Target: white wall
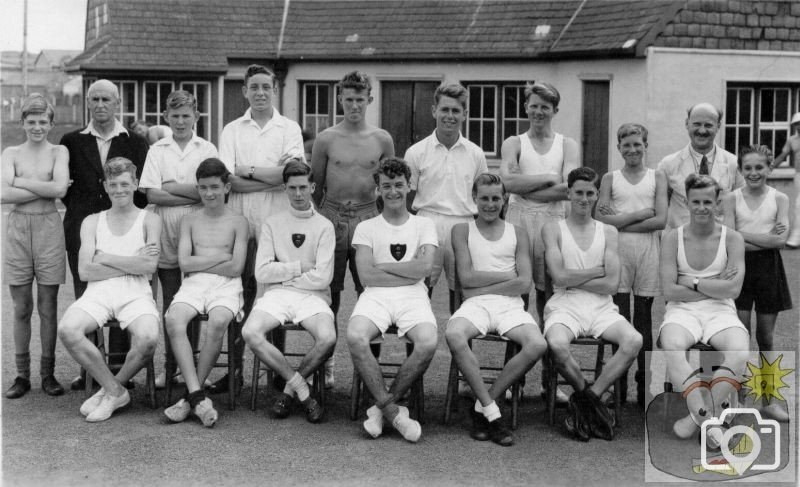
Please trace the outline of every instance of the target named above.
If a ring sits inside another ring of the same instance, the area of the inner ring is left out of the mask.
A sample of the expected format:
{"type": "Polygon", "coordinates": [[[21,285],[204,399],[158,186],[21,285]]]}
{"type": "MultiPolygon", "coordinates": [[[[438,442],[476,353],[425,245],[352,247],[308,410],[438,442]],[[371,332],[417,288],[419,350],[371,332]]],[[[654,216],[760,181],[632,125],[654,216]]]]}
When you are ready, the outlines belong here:
{"type": "Polygon", "coordinates": [[[380,81],[387,80],[484,81],[506,81],[537,80],[550,82],[559,89],[562,97],[558,113],[554,120],[554,128],[581,143],[582,119],[582,80],[610,79],[609,161],[612,168],[622,166],[622,161],[616,150],[616,128],[624,122],[644,122],[646,113],[646,62],[642,59],[621,59],[617,60],[564,61],[556,62],[514,62],[492,63],[484,62],[446,63],[436,62],[390,63],[362,62],[342,63],[290,63],[284,91],[283,114],[302,123],[299,111],[299,81],[320,80],[332,81],[340,79],[346,72],[356,69],[366,72],[377,86],[373,88],[374,101],[367,114],[368,122],[379,126],[381,117],[380,81]]]}
{"type": "MultiPolygon", "coordinates": [[[[759,51],[693,50],[665,48],[648,48],[647,61],[647,109],[646,126],[651,129],[649,149],[651,164],[656,163],[664,156],[680,149],[689,142],[685,128],[686,108],[700,102],[710,102],[724,109],[727,82],[736,81],[761,82],[788,82],[797,83],[800,79],[800,53],[794,52],[759,51]]],[[[717,139],[718,144],[724,147],[724,130],[720,130],[717,139]]]]}

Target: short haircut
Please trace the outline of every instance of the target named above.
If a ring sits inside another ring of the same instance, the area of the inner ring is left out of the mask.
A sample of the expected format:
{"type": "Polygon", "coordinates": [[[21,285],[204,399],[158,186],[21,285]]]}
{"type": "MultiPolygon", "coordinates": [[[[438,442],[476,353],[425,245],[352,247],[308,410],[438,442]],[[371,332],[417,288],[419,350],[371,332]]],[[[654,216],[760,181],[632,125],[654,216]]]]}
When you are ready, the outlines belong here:
{"type": "Polygon", "coordinates": [[[222,161],[217,158],[207,158],[201,162],[196,171],[196,180],[198,181],[203,178],[215,177],[219,177],[223,183],[227,183],[229,180],[230,172],[222,161]]]}
{"type": "Polygon", "coordinates": [[[365,91],[370,95],[372,86],[369,77],[364,73],[356,70],[345,74],[338,84],[340,94],[343,89],[348,88],[358,91],[365,91]]]}
{"type": "Polygon", "coordinates": [[[722,121],[723,117],[723,111],[718,107],[709,103],[700,103],[690,106],[687,110],[687,122],[691,115],[693,110],[700,105],[707,105],[714,109],[718,113],[717,122],[719,125],[722,121]]]}
{"type": "Polygon", "coordinates": [[[568,175],[568,188],[572,188],[573,184],[577,181],[585,181],[590,182],[597,186],[598,179],[598,175],[592,168],[583,166],[572,170],[568,175]]]}
{"type": "Polygon", "coordinates": [[[618,144],[624,138],[633,135],[637,135],[641,136],[644,143],[647,143],[648,137],[648,130],[643,125],[635,123],[625,123],[619,127],[617,135],[618,144]]]}
{"type": "Polygon", "coordinates": [[[526,105],[531,95],[536,95],[545,101],[553,105],[553,108],[557,109],[560,101],[560,94],[556,88],[552,84],[545,82],[535,82],[526,84],[526,87],[524,91],[526,105]]]}
{"type": "Polygon", "coordinates": [[[435,91],[434,98],[434,105],[438,105],[440,99],[444,96],[455,99],[460,103],[466,111],[469,97],[468,90],[462,85],[457,83],[445,84],[439,85],[435,91]]]}
{"type": "Polygon", "coordinates": [[[250,64],[247,69],[244,76],[244,84],[246,85],[251,77],[260,74],[264,74],[270,77],[270,78],[274,83],[275,76],[274,72],[262,65],[254,64],[250,64]]]}
{"type": "Polygon", "coordinates": [[[501,177],[495,174],[489,173],[482,173],[476,177],[473,183],[472,190],[472,194],[473,198],[477,197],[478,187],[481,186],[490,186],[499,185],[501,186],[503,195],[505,196],[507,192],[504,184],[501,177]]]}
{"type": "Polygon", "coordinates": [[[24,122],[26,117],[33,114],[40,114],[45,113],[51,123],[53,122],[55,113],[53,107],[43,95],[39,93],[33,93],[23,100],[21,111],[21,116],[20,120],[24,122]]]}
{"type": "Polygon", "coordinates": [[[721,188],[715,179],[708,175],[701,175],[696,173],[692,173],[685,179],[685,191],[687,200],[691,189],[704,189],[710,187],[715,188],[715,195],[718,197],[721,191],[721,188]]]}
{"type": "Polygon", "coordinates": [[[288,182],[289,178],[296,176],[307,176],[310,183],[312,180],[313,176],[311,167],[300,159],[295,157],[287,161],[282,172],[282,178],[285,185],[288,182]]]}
{"type": "Polygon", "coordinates": [[[404,159],[397,157],[388,157],[381,160],[377,170],[373,175],[376,185],[380,183],[380,175],[382,174],[389,178],[395,178],[399,176],[404,176],[407,182],[410,180],[411,172],[408,165],[404,159]]]}
{"type": "Polygon", "coordinates": [[[86,95],[88,99],[96,89],[98,90],[102,89],[110,91],[114,96],[116,100],[120,100],[119,91],[117,85],[110,81],[106,79],[100,79],[95,81],[91,84],[87,90],[86,95]]]}
{"type": "Polygon", "coordinates": [[[169,94],[166,100],[166,107],[165,111],[169,111],[171,109],[177,109],[186,106],[190,106],[193,111],[197,111],[198,102],[195,96],[186,90],[176,90],[169,94]]]}
{"type": "Polygon", "coordinates": [[[742,147],[741,146],[738,156],[739,168],[741,169],[743,160],[745,155],[752,154],[758,154],[764,157],[768,165],[772,167],[774,159],[773,152],[765,145],[754,144],[742,147]]]}
{"type": "Polygon", "coordinates": [[[119,176],[125,173],[130,173],[132,181],[137,179],[136,175],[137,169],[131,160],[124,157],[114,157],[106,162],[103,168],[104,175],[106,181],[119,176]]]}

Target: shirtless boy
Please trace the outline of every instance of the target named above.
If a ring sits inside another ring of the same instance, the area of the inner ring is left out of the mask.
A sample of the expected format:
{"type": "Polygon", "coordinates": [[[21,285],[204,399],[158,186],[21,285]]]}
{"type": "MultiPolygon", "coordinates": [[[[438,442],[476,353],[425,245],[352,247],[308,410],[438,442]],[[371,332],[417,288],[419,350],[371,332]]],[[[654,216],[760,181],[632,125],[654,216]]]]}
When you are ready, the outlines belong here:
{"type": "MultiPolygon", "coordinates": [[[[348,263],[357,293],[361,294],[364,290],[358,275],[355,262],[355,250],[352,245],[354,231],[359,222],[377,216],[375,184],[373,176],[381,159],[394,156],[394,146],[389,132],[366,123],[366,111],[373,98],[371,94],[371,83],[367,75],[361,72],[354,71],[345,75],[339,83],[339,93],[337,98],[343,109],[344,119],[339,123],[321,132],[315,140],[312,150],[312,166],[315,185],[314,200],[321,214],[333,223],[336,234],[336,242],[333,279],[331,283],[331,307],[336,318],[338,312],[341,292],[344,288],[344,280],[348,263]]],[[[326,364],[326,387],[333,384],[332,368],[326,364]]]]}
{"type": "Polygon", "coordinates": [[[775,157],[773,167],[776,167],[784,161],[787,157],[791,156],[795,168],[794,185],[795,192],[794,215],[794,221],[787,241],[786,246],[790,248],[796,248],[800,247],[800,111],[793,115],[790,125],[790,136],[787,140],[780,154],[775,157]]]}
{"type": "Polygon", "coordinates": [[[218,415],[210,399],[205,396],[201,387],[217,360],[228,323],[241,313],[243,303],[241,274],[246,256],[248,236],[248,221],[225,206],[225,197],[230,190],[229,171],[219,159],[209,158],[200,163],[196,171],[197,190],[203,205],[202,210],[184,216],[181,221],[178,254],[180,268],[186,276],[165,315],[166,327],[172,350],[187,386],[187,395],[165,411],[165,415],[173,422],[184,421],[192,411],[207,428],[216,424],[218,415]],[[191,346],[186,332],[189,322],[200,313],[208,314],[206,339],[199,356],[196,370],[191,346]]]}
{"type": "Polygon", "coordinates": [[[26,142],[19,146],[9,147],[2,152],[2,204],[15,204],[8,216],[4,253],[4,279],[9,286],[14,308],[14,335],[17,376],[5,396],[12,399],[22,397],[30,388],[30,361],[31,317],[33,309],[32,283],[35,276],[37,283],[41,344],[40,374],[42,378],[42,388],[47,394],[55,396],[63,394],[64,390],[54,377],[57,324],[57,298],[59,285],[65,283],[65,247],[63,227],[53,199],[65,196],[69,180],[68,167],[69,156],[65,146],[49,144],[47,136],[53,126],[54,110],[42,95],[33,94],[24,101],[22,108],[21,124],[26,136],[26,142]]]}

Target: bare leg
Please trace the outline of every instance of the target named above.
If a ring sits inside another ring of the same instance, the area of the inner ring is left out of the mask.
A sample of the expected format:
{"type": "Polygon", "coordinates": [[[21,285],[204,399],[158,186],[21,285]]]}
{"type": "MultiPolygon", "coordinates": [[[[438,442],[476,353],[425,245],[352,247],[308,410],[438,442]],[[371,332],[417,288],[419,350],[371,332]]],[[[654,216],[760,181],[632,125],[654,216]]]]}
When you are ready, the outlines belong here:
{"type": "Polygon", "coordinates": [[[187,386],[187,390],[191,393],[199,390],[213,368],[220,354],[222,348],[224,336],[226,332],[228,323],[234,318],[232,311],[226,308],[217,306],[208,312],[209,318],[206,325],[206,338],[199,355],[196,374],[192,374],[191,380],[184,374],[187,386]]]}
{"type": "Polygon", "coordinates": [[[354,367],[367,388],[379,406],[392,402],[391,396],[387,390],[378,362],[370,347],[370,342],[380,335],[380,331],[373,322],[362,316],[353,316],[350,321],[347,330],[347,340],[354,367]]]}
{"type": "Polygon", "coordinates": [[[554,360],[555,364],[559,371],[568,382],[577,391],[582,391],[586,386],[586,382],[579,365],[570,352],[570,344],[575,337],[571,330],[564,325],[560,324],[555,324],[549,328],[545,336],[549,348],[554,360]]]}
{"type": "Polygon", "coordinates": [[[310,376],[320,365],[332,355],[336,342],[336,330],[333,321],[328,314],[320,313],[306,319],[302,322],[302,326],[311,334],[314,339],[314,345],[310,351],[302,358],[297,371],[303,378],[310,376]]]}
{"type": "Polygon", "coordinates": [[[539,330],[538,326],[533,323],[527,323],[507,331],[505,336],[522,347],[520,352],[510,359],[489,389],[489,396],[495,400],[508,388],[527,373],[544,354],[547,349],[547,345],[539,330]]]}
{"type": "MultiPolygon", "coordinates": [[[[187,335],[187,330],[189,322],[197,315],[197,311],[192,307],[183,303],[178,303],[170,307],[165,317],[166,331],[169,337],[171,350],[177,364],[186,382],[187,388],[190,393],[200,388],[192,390],[190,381],[197,382],[192,346],[187,335]]],[[[167,378],[168,381],[173,378],[167,378]]]]}
{"type": "Polygon", "coordinates": [[[391,395],[391,402],[395,402],[401,398],[410,388],[415,380],[422,375],[427,369],[432,359],[436,349],[438,339],[436,325],[432,323],[420,323],[413,327],[406,335],[414,344],[414,350],[407,358],[398,371],[395,379],[390,387],[389,392],[391,395]]]}
{"type": "Polygon", "coordinates": [[[128,381],[147,365],[147,362],[152,359],[157,344],[159,332],[158,333],[159,324],[156,315],[142,315],[129,324],[126,328],[131,337],[131,346],[126,358],[125,362],[118,372],[116,376],[118,383],[123,384],[128,381]]]}
{"type": "Polygon", "coordinates": [[[70,355],[109,393],[115,396],[122,395],[125,390],[110,371],[101,353],[93,343],[85,335],[97,329],[98,325],[92,317],[82,310],[74,308],[68,310],[63,316],[58,328],[58,335],[70,355]]]}
{"type": "Polygon", "coordinates": [[[256,309],[252,310],[242,330],[242,334],[244,341],[261,361],[286,380],[290,380],[294,375],[295,371],[288,362],[282,352],[274,345],[266,339],[266,334],[281,325],[279,321],[268,313],[256,309]]]}
{"type": "Polygon", "coordinates": [[[38,284],[38,290],[37,307],[40,321],[41,359],[42,366],[40,372],[41,377],[54,375],[55,355],[55,351],[57,340],[57,298],[59,285],[48,285],[38,284]]]}
{"type": "Polygon", "coordinates": [[[623,320],[612,325],[603,332],[601,338],[618,345],[617,351],[606,363],[601,374],[595,381],[591,388],[594,393],[599,396],[603,394],[617,378],[626,372],[637,355],[642,346],[642,335],[633,328],[628,322],[623,320]]]}
{"type": "Polygon", "coordinates": [[[14,308],[14,342],[17,365],[17,375],[26,379],[30,379],[30,352],[31,330],[31,319],[33,308],[32,283],[24,285],[10,285],[9,288],[14,308]]]}
{"type": "Polygon", "coordinates": [[[489,393],[481,375],[478,360],[468,344],[469,340],[479,335],[479,330],[469,321],[463,318],[456,318],[448,322],[445,334],[446,341],[453,357],[465,379],[471,388],[476,397],[484,407],[489,405],[493,400],[489,393]]]}

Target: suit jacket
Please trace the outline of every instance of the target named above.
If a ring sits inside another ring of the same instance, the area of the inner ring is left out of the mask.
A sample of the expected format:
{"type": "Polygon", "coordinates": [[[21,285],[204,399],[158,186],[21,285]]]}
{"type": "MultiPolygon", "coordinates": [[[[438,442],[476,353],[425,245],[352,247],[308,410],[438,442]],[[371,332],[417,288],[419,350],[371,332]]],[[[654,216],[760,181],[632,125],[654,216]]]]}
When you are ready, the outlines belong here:
{"type": "MultiPolygon", "coordinates": [[[[69,154],[69,173],[72,183],[62,201],[66,208],[64,220],[65,238],[68,252],[73,251],[78,252],[80,245],[80,228],[85,216],[111,208],[111,202],[103,187],[104,174],[95,136],[91,134],[82,134],[81,129],[63,135],[60,144],[67,147],[69,154]]],[[[131,132],[127,134],[123,133],[113,138],[110,147],[107,160],[117,157],[129,158],[137,168],[137,178],[140,177],[149,147],[147,141],[138,135],[131,132]]],[[[137,191],[134,196],[134,204],[141,209],[147,205],[146,194],[137,191]]]]}

